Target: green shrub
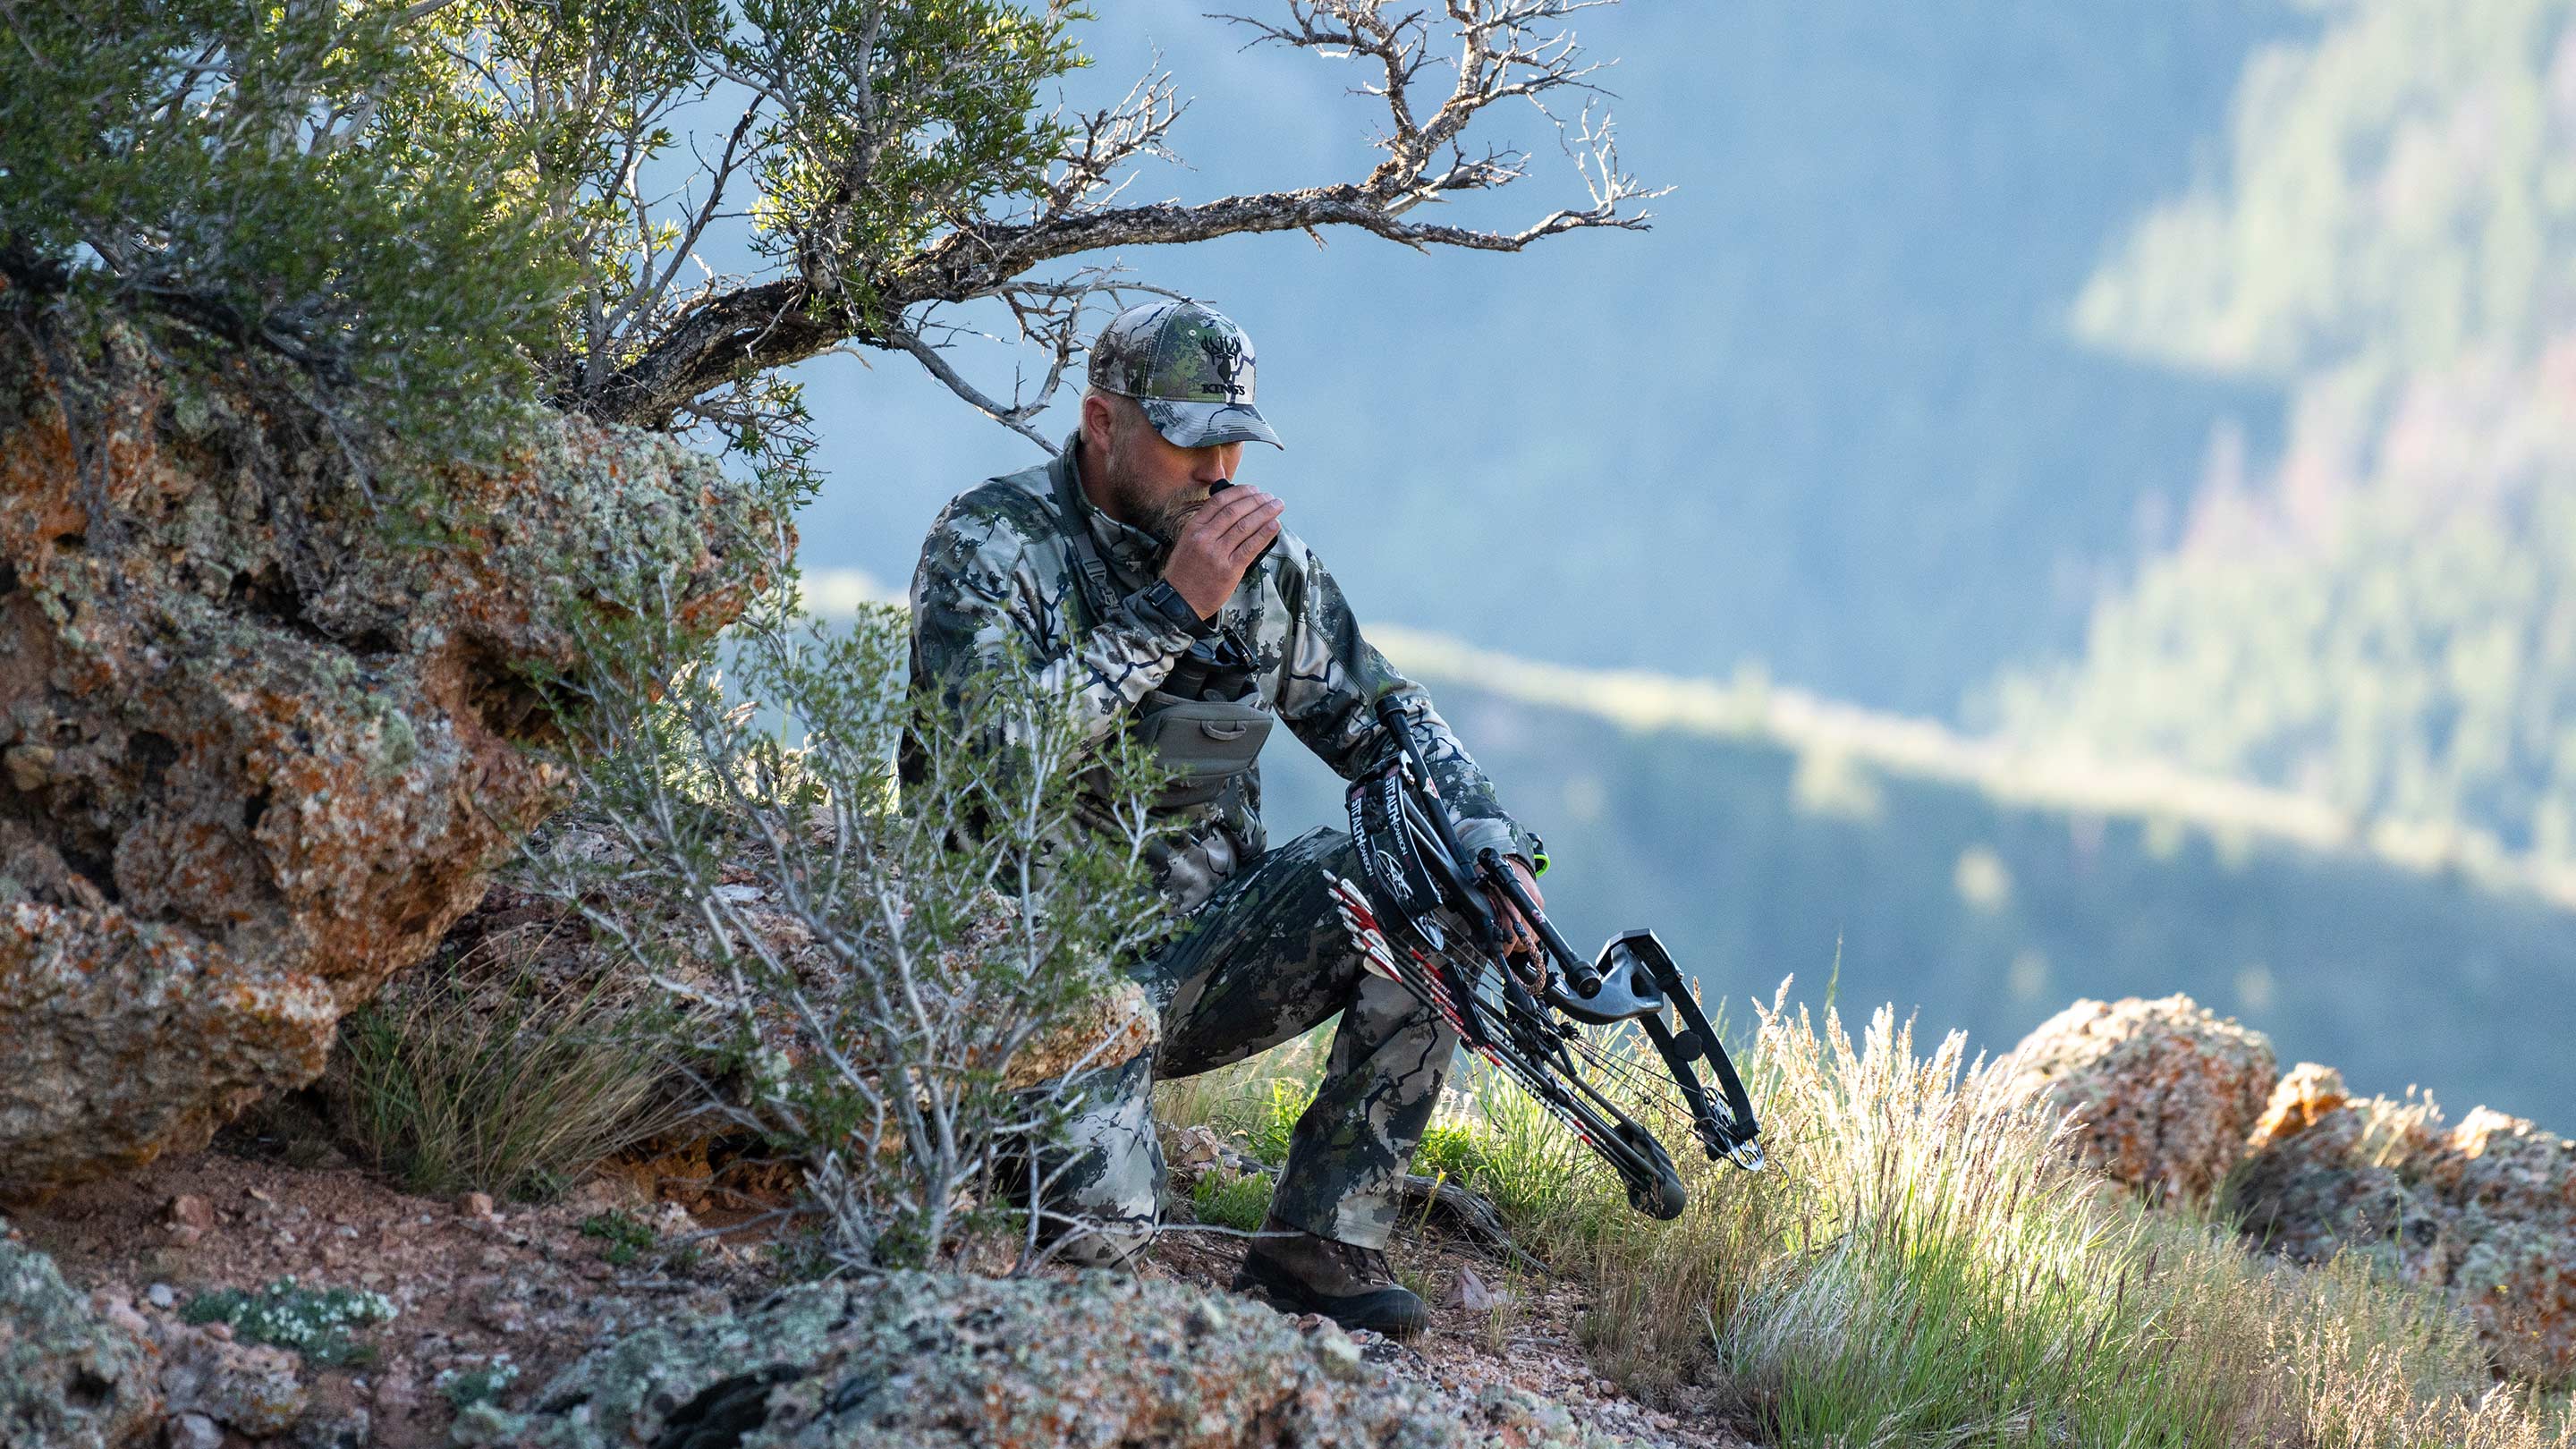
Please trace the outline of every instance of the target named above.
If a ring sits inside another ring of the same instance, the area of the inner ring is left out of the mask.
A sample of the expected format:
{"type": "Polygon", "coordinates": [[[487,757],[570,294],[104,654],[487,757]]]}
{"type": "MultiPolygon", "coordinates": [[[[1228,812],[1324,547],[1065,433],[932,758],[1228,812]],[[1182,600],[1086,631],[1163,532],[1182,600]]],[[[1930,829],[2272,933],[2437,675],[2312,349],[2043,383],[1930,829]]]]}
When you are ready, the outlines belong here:
{"type": "Polygon", "coordinates": [[[495,1353],[485,1364],[471,1368],[443,1370],[434,1382],[454,1410],[460,1413],[476,1404],[497,1402],[521,1375],[521,1370],[508,1353],[495,1353]]]}
{"type": "Polygon", "coordinates": [[[585,1218],[578,1229],[584,1236],[605,1241],[603,1256],[612,1265],[625,1266],[631,1264],[658,1242],[658,1236],[649,1225],[623,1210],[614,1209],[585,1218]]]}
{"type": "MultiPolygon", "coordinates": [[[[1567,1132],[1540,1102],[1495,1070],[1479,1063],[1461,1076],[1461,1095],[1468,1107],[1457,1126],[1472,1146],[1473,1161],[1461,1178],[1468,1187],[1490,1199],[1516,1234],[1543,1245],[1581,1235],[1582,1225],[1598,1212],[1625,1209],[1624,1196],[1611,1181],[1607,1168],[1567,1132]]],[[[1665,1132],[1666,1143],[1678,1140],[1665,1132]]]]}
{"type": "Polygon", "coordinates": [[[1492,1162],[1492,1153],[1483,1138],[1472,1128],[1459,1124],[1435,1123],[1425,1133],[1414,1158],[1413,1169],[1416,1173],[1441,1176],[1471,1188],[1492,1162]]]}
{"type": "Polygon", "coordinates": [[[565,227],[525,182],[537,135],[478,126],[457,83],[465,68],[394,6],[275,5],[264,0],[97,0],[13,7],[0,15],[0,207],[7,221],[0,261],[27,291],[70,291],[149,325],[164,344],[195,336],[224,346],[234,368],[271,378],[325,409],[338,444],[364,459],[410,434],[452,451],[492,438],[531,394],[528,358],[552,336],[577,277],[565,227]]]}
{"type": "Polygon", "coordinates": [[[354,1367],[374,1361],[374,1349],[353,1339],[355,1329],[391,1321],[397,1311],[383,1294],[365,1290],[306,1288],[290,1274],[258,1290],[218,1289],[195,1295],[182,1307],[181,1318],[191,1324],[225,1323],[238,1338],[297,1351],[313,1364],[354,1367]]]}
{"type": "Polygon", "coordinates": [[[1200,1175],[1191,1189],[1193,1205],[1198,1222],[1248,1232],[1257,1231],[1268,1214],[1275,1182],[1268,1175],[1256,1173],[1237,1175],[1214,1169],[1200,1175]]]}

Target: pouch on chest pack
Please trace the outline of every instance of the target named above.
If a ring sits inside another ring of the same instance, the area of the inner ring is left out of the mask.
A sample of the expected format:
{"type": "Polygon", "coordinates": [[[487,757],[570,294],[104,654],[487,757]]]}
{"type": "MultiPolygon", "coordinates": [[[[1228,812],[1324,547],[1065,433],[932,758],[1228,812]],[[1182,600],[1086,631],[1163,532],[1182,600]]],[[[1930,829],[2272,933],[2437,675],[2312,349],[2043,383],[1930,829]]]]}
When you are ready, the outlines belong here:
{"type": "Polygon", "coordinates": [[[1174,776],[1152,803],[1156,810],[1180,809],[1207,803],[1220,796],[1228,782],[1252,769],[1275,720],[1258,702],[1258,693],[1248,693],[1236,700],[1190,699],[1156,689],[1139,702],[1132,729],[1139,743],[1152,752],[1174,776]]]}
{"type": "Polygon", "coordinates": [[[1148,804],[1157,814],[1212,808],[1212,829],[1194,830],[1186,843],[1156,842],[1147,851],[1159,886],[1185,909],[1201,903],[1245,862],[1262,854],[1267,836],[1258,814],[1257,759],[1276,718],[1261,706],[1254,659],[1239,637],[1228,631],[1194,645],[1160,687],[1139,700],[1128,726],[1134,737],[1172,774],[1148,804]]]}
{"type": "MultiPolygon", "coordinates": [[[[1192,644],[1160,686],[1138,701],[1129,728],[1174,776],[1150,804],[1157,811],[1184,809],[1218,800],[1232,781],[1251,772],[1275,720],[1260,704],[1258,657],[1231,628],[1192,644]]],[[[1116,608],[1117,588],[1084,520],[1087,511],[1069,470],[1059,464],[1055,479],[1084,627],[1095,627],[1116,608]]],[[[1250,854],[1260,849],[1258,820],[1227,821],[1250,854]]]]}

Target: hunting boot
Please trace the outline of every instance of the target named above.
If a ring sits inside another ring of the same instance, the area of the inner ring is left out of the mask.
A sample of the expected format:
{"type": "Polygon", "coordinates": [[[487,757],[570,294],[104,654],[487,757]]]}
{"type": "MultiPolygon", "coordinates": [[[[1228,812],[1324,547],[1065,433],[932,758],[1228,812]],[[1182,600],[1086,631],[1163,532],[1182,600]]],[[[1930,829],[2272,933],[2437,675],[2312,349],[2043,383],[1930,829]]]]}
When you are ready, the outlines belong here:
{"type": "Polygon", "coordinates": [[[1265,1218],[1260,1235],[1251,1241],[1233,1285],[1235,1292],[1258,1292],[1284,1310],[1321,1313],[1347,1329],[1368,1329],[1396,1339],[1412,1339],[1428,1325],[1427,1308],[1416,1294],[1394,1281],[1385,1253],[1310,1234],[1273,1218],[1265,1218]]]}

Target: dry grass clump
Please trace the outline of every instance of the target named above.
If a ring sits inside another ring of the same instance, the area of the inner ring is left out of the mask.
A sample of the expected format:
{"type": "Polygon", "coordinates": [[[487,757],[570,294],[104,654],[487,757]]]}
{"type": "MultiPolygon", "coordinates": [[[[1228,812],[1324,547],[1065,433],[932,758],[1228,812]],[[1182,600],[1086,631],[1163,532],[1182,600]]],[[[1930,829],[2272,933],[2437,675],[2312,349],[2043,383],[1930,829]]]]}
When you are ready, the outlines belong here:
{"type": "MultiPolygon", "coordinates": [[[[1493,1199],[1518,1243],[1593,1286],[1582,1342],[1596,1368],[1651,1401],[1694,1384],[1755,1441],[1786,1446],[2030,1444],[2177,1446],[2281,1445],[2304,1449],[2572,1449],[2576,1408],[2495,1376],[2465,1324],[2430,1298],[2347,1260],[2309,1271],[2247,1252],[2227,1225],[2189,1213],[2147,1209],[2076,1162],[2059,1119],[1965,1059],[1959,1036],[1918,1055],[1909,1025],[1882,1008],[1855,1041],[1829,1010],[1821,1023],[1776,1001],[1741,1060],[1765,1118],[1772,1171],[1753,1177],[1697,1158],[1682,1163],[1693,1206],[1668,1224],[1629,1211],[1619,1185],[1510,1084],[1470,1068],[1416,1167],[1450,1172],[1493,1199]]],[[[1252,1077],[1226,1084],[1227,1100],[1257,1103],[1275,1089],[1252,1077]]],[[[1652,1123],[1669,1146],[1690,1141],[1682,1123],[1652,1123]]]]}
{"type": "Polygon", "coordinates": [[[513,937],[449,971],[401,983],[345,1020],[325,1085],[335,1128],[358,1152],[417,1192],[477,1190],[529,1199],[552,1195],[604,1161],[680,1127],[690,1115],[676,1074],[638,1005],[606,998],[604,984],[559,978],[540,969],[543,941],[513,937]]]}
{"type": "MultiPolygon", "coordinates": [[[[1918,1056],[1908,1027],[1882,1007],[1856,1044],[1829,1011],[1822,1026],[1774,1007],[1753,1053],[1768,1108],[1774,1173],[1755,1180],[1698,1172],[1698,1206],[1677,1224],[1609,1229],[1596,1252],[1604,1273],[1706,1272],[1703,1321],[1716,1372],[1750,1425],[1769,1441],[1793,1445],[2037,1442],[2119,1445],[2534,1446],[2576,1444],[2565,1405],[2495,1381],[2465,1325],[2431,1300],[2351,1262],[2309,1272],[2247,1254],[2222,1224],[2146,1208],[2076,1163],[2056,1116],[1965,1061],[1958,1035],[1918,1056]]],[[[1675,1294],[1658,1289],[1604,1297],[1603,1342],[1677,1342],[1675,1294]]]]}

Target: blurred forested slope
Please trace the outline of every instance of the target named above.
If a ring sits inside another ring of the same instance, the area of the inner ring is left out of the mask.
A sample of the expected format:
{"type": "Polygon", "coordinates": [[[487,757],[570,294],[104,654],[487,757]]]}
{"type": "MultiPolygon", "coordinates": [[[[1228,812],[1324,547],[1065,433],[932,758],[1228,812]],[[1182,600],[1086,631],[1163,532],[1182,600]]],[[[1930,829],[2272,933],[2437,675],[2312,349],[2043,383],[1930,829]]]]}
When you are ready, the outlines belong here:
{"type": "Polygon", "coordinates": [[[2180,545],[2095,618],[2080,664],[2018,677],[2001,691],[2002,719],[2022,738],[2126,756],[2158,756],[2304,791],[2354,811],[2413,821],[2462,821],[2554,858],[2576,855],[2576,6],[2565,0],[2355,0],[2331,7],[2321,40],[2265,52],[2248,70],[2233,117],[2232,156],[2223,184],[2186,194],[2150,214],[2083,293],[2075,316],[2095,343],[2194,375],[2280,380],[2295,398],[2285,455],[2251,472],[2224,456],[2203,480],[2180,545]]]}
{"type": "MultiPolygon", "coordinates": [[[[2557,1123],[2576,1113],[2576,871],[2443,850],[2444,841],[2389,837],[2308,800],[2150,768],[2107,774],[1966,739],[1916,719],[1859,711],[1748,681],[1720,684],[1539,665],[1475,654],[1434,638],[1376,630],[1397,663],[1422,677],[1518,816],[1545,833],[1557,864],[1544,881],[1551,913],[1581,951],[1623,928],[1650,925],[1735,1017],[1793,973],[1795,1000],[1819,1005],[1838,974],[1840,1002],[1858,1011],[1892,1001],[1933,1033],[1965,1029],[1979,1051],[2003,1050],[2073,998],[2186,993],[2271,1035],[2283,1059],[2333,1063],[2360,1090],[2394,1094],[2421,1083],[2454,1109],[2479,1103],[2557,1123]]],[[[1337,818],[1340,786],[1300,750],[1275,748],[1264,759],[1274,840],[1337,818]]]]}
{"type": "MultiPolygon", "coordinates": [[[[1247,458],[1245,477],[1279,493],[1366,616],[1429,627],[1530,656],[1722,675],[1758,658],[1780,679],[1880,707],[1944,714],[2001,664],[2072,650],[2095,597],[2172,534],[2164,497],[2197,474],[2214,428],[2234,418],[2260,443],[2276,429],[2275,385],[2188,376],[2091,349],[2067,330],[2067,312],[2105,251],[2156,199],[2188,186],[2224,131],[2227,99],[2256,44],[2314,22],[2259,0],[1970,0],[1930,7],[1857,0],[1638,0],[1581,16],[1580,35],[1604,59],[1630,167],[1673,186],[1650,233],[1563,237],[1519,256],[1419,256],[1359,237],[1241,239],[1124,257],[1142,276],[1210,298],[1245,322],[1260,346],[1260,399],[1290,445],[1247,458]]],[[[1121,0],[1083,30],[1095,89],[1116,90],[1160,56],[1195,103],[1174,134],[1187,168],[1147,168],[1129,195],[1195,198],[1340,174],[1373,118],[1342,91],[1362,76],[1242,43],[1200,0],[1121,0]]],[[[1036,454],[908,370],[830,359],[807,368],[833,484],[802,520],[808,565],[861,567],[899,589],[930,517],[953,492],[1036,454]]],[[[1581,197],[1545,120],[1526,112],[1497,130],[1533,153],[1531,190],[1581,197]]],[[[1003,388],[1009,361],[961,349],[959,362],[1003,388]]]]}

